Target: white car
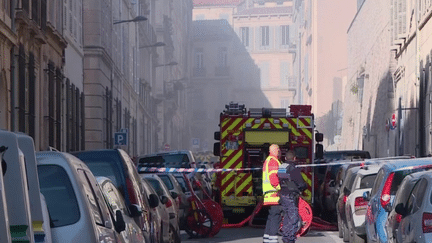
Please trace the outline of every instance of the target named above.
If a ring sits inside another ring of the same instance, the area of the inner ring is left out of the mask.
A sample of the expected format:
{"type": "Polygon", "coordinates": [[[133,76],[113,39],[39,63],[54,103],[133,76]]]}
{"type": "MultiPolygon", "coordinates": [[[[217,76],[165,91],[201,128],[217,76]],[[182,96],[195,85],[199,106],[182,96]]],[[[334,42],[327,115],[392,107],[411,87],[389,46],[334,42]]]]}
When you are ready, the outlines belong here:
{"type": "Polygon", "coordinates": [[[381,166],[378,164],[371,165],[365,165],[358,171],[352,187],[351,192],[347,198],[345,208],[348,229],[350,242],[359,243],[365,242],[366,234],[364,225],[365,223],[365,218],[367,207],[368,202],[363,197],[364,192],[370,192],[375,180],[377,174],[381,166]]]}

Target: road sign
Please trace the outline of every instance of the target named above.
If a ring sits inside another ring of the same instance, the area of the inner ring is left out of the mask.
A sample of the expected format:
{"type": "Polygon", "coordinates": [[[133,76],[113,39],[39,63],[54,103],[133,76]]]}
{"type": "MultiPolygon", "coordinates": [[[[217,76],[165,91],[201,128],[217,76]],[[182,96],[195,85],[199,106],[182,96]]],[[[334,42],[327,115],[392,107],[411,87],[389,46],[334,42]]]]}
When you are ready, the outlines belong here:
{"type": "Polygon", "coordinates": [[[199,148],[200,144],[200,142],[199,138],[192,138],[192,147],[195,148],[199,148]]]}
{"type": "Polygon", "coordinates": [[[170,145],[169,144],[165,144],[164,146],[164,150],[167,151],[171,150],[170,149],[170,145]]]}
{"type": "Polygon", "coordinates": [[[128,144],[128,140],[127,133],[125,132],[117,132],[115,133],[114,134],[114,145],[118,145],[116,146],[122,145],[126,145],[128,144]]]}
{"type": "Polygon", "coordinates": [[[397,124],[396,120],[396,116],[394,112],[392,115],[391,121],[391,125],[390,129],[393,130],[396,128],[397,124]]]}

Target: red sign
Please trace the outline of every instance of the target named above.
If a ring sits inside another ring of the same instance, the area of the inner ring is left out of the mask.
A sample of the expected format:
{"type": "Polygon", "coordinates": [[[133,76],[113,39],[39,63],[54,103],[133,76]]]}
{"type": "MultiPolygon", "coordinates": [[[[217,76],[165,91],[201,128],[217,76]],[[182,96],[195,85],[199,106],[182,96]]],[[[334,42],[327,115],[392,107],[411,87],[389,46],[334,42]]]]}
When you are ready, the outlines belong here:
{"type": "Polygon", "coordinates": [[[396,116],[394,112],[392,115],[391,121],[391,125],[394,129],[397,125],[396,120],[396,116]]]}
{"type": "Polygon", "coordinates": [[[169,144],[165,144],[164,146],[164,150],[167,151],[171,150],[170,149],[170,145],[169,144]]]}

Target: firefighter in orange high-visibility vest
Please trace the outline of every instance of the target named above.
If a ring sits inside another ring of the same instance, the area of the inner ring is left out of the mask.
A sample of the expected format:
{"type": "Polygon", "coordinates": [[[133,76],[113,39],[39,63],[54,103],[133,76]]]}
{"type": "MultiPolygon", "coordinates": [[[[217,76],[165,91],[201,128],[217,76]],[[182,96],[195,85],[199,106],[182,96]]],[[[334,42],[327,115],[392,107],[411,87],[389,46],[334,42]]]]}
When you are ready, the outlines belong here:
{"type": "Polygon", "coordinates": [[[277,234],[278,232],[281,219],[282,210],[282,206],[279,205],[279,197],[278,192],[281,188],[279,184],[279,180],[277,174],[279,168],[280,162],[281,152],[279,146],[275,144],[272,144],[269,149],[269,155],[265,161],[263,165],[262,181],[263,195],[264,200],[263,203],[264,206],[270,206],[269,213],[267,220],[263,238],[264,243],[278,243],[278,238],[277,234]]]}

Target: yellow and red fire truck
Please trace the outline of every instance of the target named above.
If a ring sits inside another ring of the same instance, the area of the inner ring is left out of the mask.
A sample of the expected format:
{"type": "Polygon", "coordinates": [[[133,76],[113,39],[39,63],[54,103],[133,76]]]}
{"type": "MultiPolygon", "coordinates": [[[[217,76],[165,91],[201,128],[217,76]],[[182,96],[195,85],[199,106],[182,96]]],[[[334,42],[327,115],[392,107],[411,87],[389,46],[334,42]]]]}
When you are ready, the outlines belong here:
{"type": "MultiPolygon", "coordinates": [[[[220,115],[220,130],[214,133],[215,140],[221,140],[214,144],[214,154],[221,157],[217,168],[228,169],[227,172],[217,173],[215,199],[218,200],[224,211],[225,223],[231,222],[235,223],[251,214],[257,204],[262,198],[262,164],[268,155],[268,149],[271,144],[279,144],[283,156],[287,150],[295,150],[298,164],[313,164],[315,146],[314,139],[314,116],[311,112],[311,105],[291,105],[289,109],[261,108],[251,108],[247,111],[246,106],[231,102],[220,115]]],[[[313,190],[312,169],[305,166],[302,170],[302,175],[309,186],[302,196],[307,202],[311,203],[313,190]]]]}

